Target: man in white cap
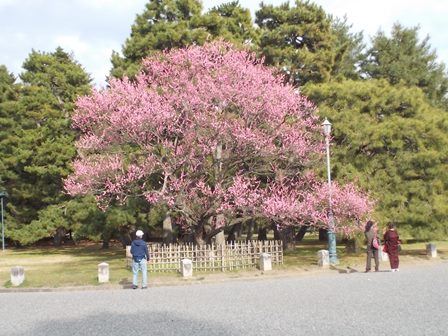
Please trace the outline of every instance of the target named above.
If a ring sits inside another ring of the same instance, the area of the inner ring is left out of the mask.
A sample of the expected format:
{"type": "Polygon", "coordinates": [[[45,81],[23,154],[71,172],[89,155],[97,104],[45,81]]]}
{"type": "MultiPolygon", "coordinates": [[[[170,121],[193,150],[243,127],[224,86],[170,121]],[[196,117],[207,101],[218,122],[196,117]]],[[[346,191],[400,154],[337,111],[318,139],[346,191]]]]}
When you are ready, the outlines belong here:
{"type": "Polygon", "coordinates": [[[148,249],[146,243],[142,238],[144,233],[140,230],[137,230],[136,235],[136,239],[132,241],[131,248],[131,252],[133,259],[133,264],[132,269],[133,273],[132,286],[133,290],[138,288],[137,284],[138,272],[140,269],[142,272],[142,289],[147,289],[147,261],[149,261],[149,256],[148,249]]]}

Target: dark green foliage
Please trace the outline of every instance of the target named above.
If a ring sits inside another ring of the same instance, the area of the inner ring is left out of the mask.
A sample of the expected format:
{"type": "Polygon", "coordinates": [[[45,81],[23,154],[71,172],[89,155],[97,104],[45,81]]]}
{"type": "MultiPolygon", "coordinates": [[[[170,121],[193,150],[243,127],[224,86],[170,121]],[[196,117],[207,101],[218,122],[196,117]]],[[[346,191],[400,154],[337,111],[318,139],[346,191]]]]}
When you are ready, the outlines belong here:
{"type": "Polygon", "coordinates": [[[4,65],[0,65],[0,103],[15,99],[16,94],[14,88],[15,78],[12,73],[9,73],[7,69],[4,65]]]}
{"type": "MultiPolygon", "coordinates": [[[[69,174],[71,163],[76,154],[74,144],[76,133],[70,127],[70,117],[77,95],[90,93],[90,78],[76,61],[59,47],[54,53],[40,53],[33,50],[23,66],[25,70],[20,76],[24,84],[15,87],[13,97],[2,103],[2,113],[9,124],[4,137],[6,143],[2,150],[3,155],[2,160],[3,165],[1,174],[4,185],[10,196],[8,203],[8,235],[13,239],[19,240],[23,235],[19,231],[38,218],[38,213],[48,206],[58,204],[66,199],[62,185],[63,179],[69,174]]],[[[55,213],[57,207],[50,212],[55,213]]]]}
{"type": "Polygon", "coordinates": [[[289,82],[295,85],[302,85],[308,82],[321,83],[329,80],[335,64],[336,51],[333,47],[337,38],[332,30],[332,24],[330,18],[321,7],[309,1],[296,0],[295,5],[290,7],[288,3],[278,6],[261,4],[261,8],[256,13],[256,24],[261,28],[260,47],[262,53],[266,59],[266,63],[280,68],[289,82]]]}
{"type": "Polygon", "coordinates": [[[150,0],[143,13],[137,16],[132,28],[131,36],[125,42],[122,48],[123,57],[118,52],[113,52],[111,61],[113,66],[110,76],[119,78],[125,75],[132,77],[138,72],[142,59],[156,52],[174,48],[180,48],[194,44],[202,45],[207,41],[217,38],[223,38],[238,44],[256,40],[256,36],[249,10],[241,8],[237,1],[232,2],[215,7],[205,14],[201,14],[202,8],[201,0],[150,0]]]}
{"type": "Polygon", "coordinates": [[[17,97],[18,97],[18,87],[15,83],[15,79],[13,75],[9,73],[5,66],[0,66],[0,191],[6,191],[5,180],[11,175],[7,168],[14,162],[14,160],[11,155],[14,149],[17,145],[18,138],[11,131],[16,125],[16,118],[15,114],[17,97]]]}
{"type": "Polygon", "coordinates": [[[392,27],[391,37],[387,37],[384,32],[380,31],[372,38],[372,47],[368,50],[366,59],[362,65],[362,72],[370,78],[379,79],[383,78],[388,80],[393,85],[403,82],[407,85],[420,87],[431,101],[436,104],[447,106],[448,79],[444,63],[438,63],[436,52],[432,50],[429,41],[429,36],[420,41],[418,35],[419,27],[410,28],[406,28],[397,23],[392,27]]]}
{"type": "Polygon", "coordinates": [[[350,31],[352,27],[347,22],[347,18],[341,19],[332,17],[332,29],[336,38],[333,47],[335,55],[334,65],[331,74],[331,78],[336,79],[354,79],[352,80],[360,79],[360,76],[358,68],[365,58],[364,51],[365,45],[363,41],[363,33],[353,33],[350,31]]]}
{"type": "Polygon", "coordinates": [[[196,25],[200,20],[202,6],[199,0],[150,0],[146,5],[145,11],[141,14],[137,16],[135,22],[132,26],[131,36],[126,41],[122,49],[123,57],[114,51],[112,58],[113,69],[110,74],[114,77],[121,77],[125,74],[132,76],[138,72],[141,60],[155,51],[182,47],[194,43],[203,43],[207,38],[207,32],[196,25]]]}
{"type": "Polygon", "coordinates": [[[445,237],[448,232],[448,206],[446,202],[448,195],[448,174],[446,169],[448,161],[448,120],[445,112],[430,105],[420,88],[409,88],[403,85],[392,86],[386,81],[368,80],[370,81],[348,81],[317,85],[307,85],[303,92],[319,105],[321,115],[329,118],[333,124],[334,145],[332,146],[333,174],[337,180],[356,180],[378,200],[376,211],[382,225],[389,221],[395,221],[401,229],[417,238],[445,237]]]}
{"type": "Polygon", "coordinates": [[[202,17],[202,21],[207,31],[211,34],[213,38],[222,38],[237,45],[244,44],[250,46],[255,46],[258,38],[257,32],[253,25],[252,18],[249,9],[245,9],[240,6],[238,1],[233,1],[228,3],[222,4],[213,8],[202,17]]]}

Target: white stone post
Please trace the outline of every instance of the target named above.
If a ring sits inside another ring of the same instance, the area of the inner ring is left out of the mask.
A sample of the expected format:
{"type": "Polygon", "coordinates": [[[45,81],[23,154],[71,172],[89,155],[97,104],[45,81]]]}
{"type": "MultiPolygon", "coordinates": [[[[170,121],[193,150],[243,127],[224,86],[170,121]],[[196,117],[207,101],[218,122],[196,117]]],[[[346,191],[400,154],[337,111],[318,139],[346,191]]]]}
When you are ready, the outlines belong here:
{"type": "Polygon", "coordinates": [[[329,251],[327,250],[319,250],[317,253],[318,262],[318,266],[321,267],[329,267],[330,264],[329,259],[329,251]]]}
{"type": "Polygon", "coordinates": [[[12,268],[11,269],[11,275],[10,273],[11,279],[11,284],[14,286],[18,286],[22,284],[25,279],[25,274],[24,267],[20,266],[16,266],[12,268]]]}
{"type": "Polygon", "coordinates": [[[131,245],[127,245],[126,248],[126,266],[129,267],[132,265],[132,258],[131,249],[131,245]]]}
{"type": "Polygon", "coordinates": [[[266,253],[261,253],[260,256],[259,262],[259,266],[260,270],[265,271],[271,271],[272,269],[272,264],[271,255],[266,253]]]}
{"type": "Polygon", "coordinates": [[[188,259],[182,259],[181,262],[181,271],[183,278],[192,277],[193,273],[192,260],[188,259]]]}
{"type": "Polygon", "coordinates": [[[101,283],[105,283],[109,282],[109,264],[104,262],[99,264],[98,265],[98,282],[101,283]]]}
{"type": "Polygon", "coordinates": [[[437,253],[436,244],[434,243],[430,243],[426,245],[426,252],[427,256],[431,258],[435,258],[437,257],[437,253]]]}

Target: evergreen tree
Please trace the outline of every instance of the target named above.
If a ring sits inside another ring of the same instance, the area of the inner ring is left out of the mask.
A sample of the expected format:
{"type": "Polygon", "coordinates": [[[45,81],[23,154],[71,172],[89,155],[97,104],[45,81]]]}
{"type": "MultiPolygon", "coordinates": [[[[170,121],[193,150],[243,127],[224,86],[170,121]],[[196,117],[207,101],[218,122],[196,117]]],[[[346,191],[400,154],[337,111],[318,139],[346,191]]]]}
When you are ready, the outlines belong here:
{"type": "Polygon", "coordinates": [[[16,126],[16,117],[15,112],[17,108],[18,91],[18,87],[15,83],[15,77],[10,73],[8,71],[6,67],[2,65],[0,68],[0,158],[0,191],[6,191],[6,180],[11,177],[11,173],[7,168],[14,164],[15,160],[12,156],[12,149],[17,143],[18,139],[12,131],[16,126]]]}
{"type": "Polygon", "coordinates": [[[202,44],[207,38],[208,33],[196,25],[201,21],[201,17],[202,6],[200,0],[150,0],[146,5],[144,12],[138,15],[131,29],[131,36],[126,40],[122,50],[123,58],[118,52],[113,52],[111,61],[113,66],[110,74],[114,77],[121,77],[126,74],[132,77],[138,72],[140,65],[142,59],[156,51],[182,47],[194,43],[202,44]]]}
{"type": "Polygon", "coordinates": [[[67,198],[63,193],[62,179],[71,172],[71,161],[76,154],[74,145],[76,134],[70,127],[70,119],[76,97],[81,94],[87,94],[90,90],[90,79],[81,66],[68,54],[59,47],[52,53],[41,53],[33,50],[23,65],[24,71],[20,76],[23,82],[18,93],[17,99],[14,103],[14,110],[10,109],[10,120],[14,119],[14,123],[8,130],[8,139],[15,139],[7,145],[6,165],[7,176],[4,181],[7,190],[10,196],[9,211],[11,215],[9,219],[9,236],[15,240],[19,241],[24,238],[22,229],[38,217],[38,213],[48,206],[57,204],[67,198]]]}
{"type": "Polygon", "coordinates": [[[275,66],[282,70],[289,82],[295,85],[302,85],[310,81],[316,83],[328,81],[335,66],[336,51],[334,47],[336,41],[336,37],[332,30],[332,23],[330,18],[321,7],[309,1],[295,0],[295,6],[291,6],[287,3],[277,6],[261,4],[259,9],[256,13],[256,24],[261,28],[260,37],[260,47],[267,64],[275,66]]]}
{"type": "Polygon", "coordinates": [[[121,78],[124,74],[132,77],[139,71],[142,59],[157,52],[174,48],[180,48],[194,44],[201,45],[206,42],[220,37],[238,44],[249,43],[257,38],[256,31],[253,27],[249,9],[242,9],[237,0],[214,7],[207,13],[202,15],[202,3],[198,0],[150,0],[143,13],[138,15],[131,29],[131,35],[125,42],[122,48],[122,56],[114,51],[111,58],[112,64],[111,76],[121,78]]]}
{"type": "Polygon", "coordinates": [[[222,38],[233,43],[235,45],[243,44],[256,47],[258,38],[257,30],[254,28],[250,10],[241,7],[238,1],[233,1],[231,2],[222,4],[213,8],[203,16],[202,21],[207,31],[211,34],[213,38],[222,38]]]}
{"type": "Polygon", "coordinates": [[[334,145],[332,151],[333,175],[339,181],[358,180],[360,185],[375,197],[378,202],[376,208],[378,218],[384,226],[388,221],[395,221],[403,231],[417,238],[444,238],[448,233],[448,206],[446,202],[448,195],[448,173],[446,168],[448,161],[448,123],[446,112],[432,106],[419,88],[400,85],[393,86],[384,80],[371,80],[367,81],[348,81],[316,85],[307,85],[303,92],[319,105],[321,115],[329,118],[333,124],[334,145]]]}
{"type": "Polygon", "coordinates": [[[418,37],[419,27],[406,28],[397,23],[392,27],[391,37],[387,37],[384,32],[380,31],[372,38],[372,47],[368,50],[366,59],[362,65],[362,73],[369,78],[379,79],[384,78],[394,85],[402,81],[409,86],[416,86],[422,89],[432,103],[447,106],[448,79],[444,63],[437,62],[437,55],[434,49],[433,51],[429,42],[429,35],[420,42],[418,37]]]}
{"type": "Polygon", "coordinates": [[[15,78],[13,74],[8,72],[6,66],[2,65],[0,65],[0,103],[10,100],[13,100],[15,96],[14,87],[15,82],[15,78]]]}
{"type": "Polygon", "coordinates": [[[352,33],[351,30],[352,26],[347,22],[347,18],[340,19],[336,17],[331,17],[332,21],[332,29],[336,38],[333,47],[335,51],[335,60],[331,75],[332,78],[341,79],[354,79],[352,80],[360,79],[359,68],[365,57],[363,52],[365,47],[363,40],[363,36],[362,32],[352,33]]]}

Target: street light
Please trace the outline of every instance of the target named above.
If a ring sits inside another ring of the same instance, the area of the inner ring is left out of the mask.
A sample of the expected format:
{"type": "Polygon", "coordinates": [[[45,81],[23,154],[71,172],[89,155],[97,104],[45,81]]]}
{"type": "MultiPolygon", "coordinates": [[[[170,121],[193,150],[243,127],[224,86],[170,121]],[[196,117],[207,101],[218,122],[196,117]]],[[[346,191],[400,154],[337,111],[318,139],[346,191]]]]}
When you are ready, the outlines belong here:
{"type": "Polygon", "coordinates": [[[330,264],[334,265],[338,263],[337,257],[336,246],[336,241],[335,224],[332,207],[331,182],[330,154],[330,147],[331,123],[326,119],[322,124],[324,135],[325,135],[326,145],[327,170],[328,184],[329,191],[328,192],[328,199],[329,203],[328,210],[328,238],[329,260],[330,264]]]}
{"type": "Polygon", "coordinates": [[[4,217],[3,213],[4,203],[3,199],[7,197],[9,197],[8,196],[7,192],[3,191],[1,191],[0,194],[1,212],[1,217],[2,235],[2,250],[6,249],[5,248],[5,244],[4,225],[4,217]]]}

